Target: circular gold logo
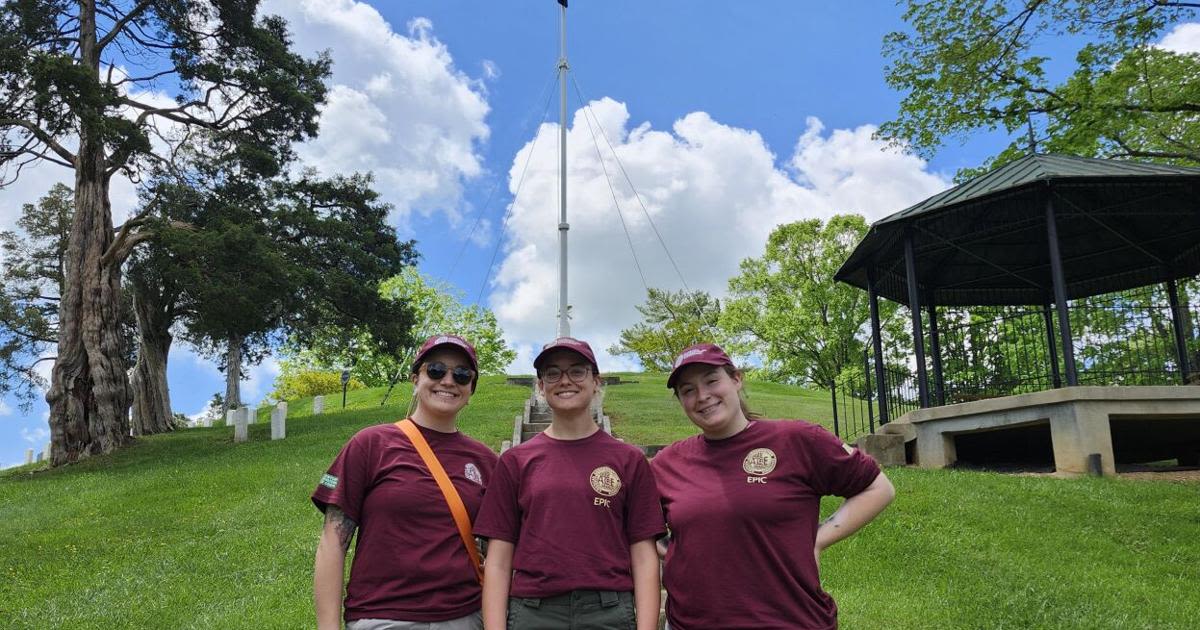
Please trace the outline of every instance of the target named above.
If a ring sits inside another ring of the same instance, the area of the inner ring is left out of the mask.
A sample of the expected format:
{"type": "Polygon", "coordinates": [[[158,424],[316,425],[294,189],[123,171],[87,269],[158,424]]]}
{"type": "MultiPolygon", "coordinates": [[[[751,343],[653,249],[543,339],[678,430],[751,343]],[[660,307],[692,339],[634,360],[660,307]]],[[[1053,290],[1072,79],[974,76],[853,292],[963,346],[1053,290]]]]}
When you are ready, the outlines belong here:
{"type": "Polygon", "coordinates": [[[745,458],[743,464],[744,471],[749,474],[761,476],[769,474],[775,469],[777,462],[777,458],[774,452],[768,448],[758,448],[751,451],[745,458]]]}
{"type": "Polygon", "coordinates": [[[617,494],[621,488],[622,483],[616,472],[611,468],[607,466],[601,466],[592,471],[590,475],[590,484],[595,492],[606,497],[611,497],[617,494]]]}

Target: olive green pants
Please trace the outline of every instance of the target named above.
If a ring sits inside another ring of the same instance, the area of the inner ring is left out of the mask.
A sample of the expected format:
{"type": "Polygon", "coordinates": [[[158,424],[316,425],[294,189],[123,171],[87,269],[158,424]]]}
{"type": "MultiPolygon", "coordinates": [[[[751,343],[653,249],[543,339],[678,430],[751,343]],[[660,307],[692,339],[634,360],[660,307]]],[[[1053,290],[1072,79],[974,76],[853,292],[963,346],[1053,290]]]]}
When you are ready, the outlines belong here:
{"type": "Polygon", "coordinates": [[[607,591],[579,590],[547,598],[523,598],[509,597],[507,628],[513,630],[636,630],[635,611],[632,593],[607,591]]]}

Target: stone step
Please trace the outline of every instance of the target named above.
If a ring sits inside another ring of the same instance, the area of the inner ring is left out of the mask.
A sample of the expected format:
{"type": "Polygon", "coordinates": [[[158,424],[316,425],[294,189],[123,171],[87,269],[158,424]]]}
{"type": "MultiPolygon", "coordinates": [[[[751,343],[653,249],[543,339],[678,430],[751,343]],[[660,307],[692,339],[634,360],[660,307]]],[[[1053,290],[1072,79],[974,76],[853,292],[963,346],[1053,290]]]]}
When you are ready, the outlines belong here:
{"type": "Polygon", "coordinates": [[[877,433],[862,436],[858,439],[856,445],[858,449],[874,458],[882,466],[904,466],[906,461],[903,435],[877,433]]]}
{"type": "Polygon", "coordinates": [[[915,426],[910,422],[894,421],[883,425],[875,432],[879,434],[896,435],[902,436],[904,441],[907,442],[917,439],[915,426]]]}
{"type": "Polygon", "coordinates": [[[523,423],[522,428],[523,431],[540,432],[545,430],[550,426],[550,422],[531,422],[523,423]]]}

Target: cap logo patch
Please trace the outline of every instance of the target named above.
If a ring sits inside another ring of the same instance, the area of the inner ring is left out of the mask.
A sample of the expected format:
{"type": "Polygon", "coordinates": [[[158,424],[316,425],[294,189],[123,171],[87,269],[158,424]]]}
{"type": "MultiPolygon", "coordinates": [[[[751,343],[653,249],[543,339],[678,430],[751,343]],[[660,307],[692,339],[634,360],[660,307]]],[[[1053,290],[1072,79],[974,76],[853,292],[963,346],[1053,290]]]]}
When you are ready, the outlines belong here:
{"type": "Polygon", "coordinates": [[[620,490],[622,486],[622,482],[617,474],[611,467],[605,466],[600,466],[592,471],[590,475],[590,485],[596,493],[606,497],[611,497],[616,495],[620,490]]]}
{"type": "Polygon", "coordinates": [[[480,471],[474,463],[466,463],[464,470],[464,474],[467,479],[477,484],[482,485],[482,477],[480,471]]]}
{"type": "Polygon", "coordinates": [[[676,360],[673,367],[678,368],[686,359],[705,353],[704,349],[697,348],[686,351],[679,355],[676,360]]]}
{"type": "Polygon", "coordinates": [[[570,337],[561,337],[543,345],[542,349],[545,350],[557,345],[577,345],[581,343],[577,339],[570,337]]]}
{"type": "Polygon", "coordinates": [[[768,474],[774,470],[777,464],[777,456],[770,448],[757,448],[749,452],[745,458],[743,464],[743,468],[745,472],[752,475],[763,476],[768,474]]]}
{"type": "Polygon", "coordinates": [[[338,477],[327,473],[323,475],[320,481],[320,485],[330,489],[336,489],[339,481],[338,477]]]}

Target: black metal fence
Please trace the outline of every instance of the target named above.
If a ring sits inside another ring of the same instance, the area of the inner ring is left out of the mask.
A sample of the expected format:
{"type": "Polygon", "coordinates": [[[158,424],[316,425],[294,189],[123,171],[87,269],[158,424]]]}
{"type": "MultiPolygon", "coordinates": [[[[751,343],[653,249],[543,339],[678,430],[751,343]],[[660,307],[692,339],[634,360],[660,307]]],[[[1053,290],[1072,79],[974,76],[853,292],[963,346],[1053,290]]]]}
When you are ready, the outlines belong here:
{"type": "MultiPolygon", "coordinates": [[[[936,406],[1051,389],[1065,384],[1065,367],[1056,312],[1048,307],[977,307],[938,310],[935,344],[928,312],[923,314],[930,404],[936,406]]],[[[1068,307],[1079,385],[1175,385],[1192,382],[1200,385],[1200,337],[1195,329],[1200,321],[1200,280],[1180,282],[1179,335],[1175,334],[1172,307],[1164,287],[1156,286],[1072,301],[1068,307]],[[1179,357],[1181,348],[1189,359],[1185,374],[1179,357]]],[[[920,406],[914,354],[910,348],[894,348],[890,355],[910,357],[907,365],[884,361],[882,393],[877,386],[874,359],[870,351],[864,351],[860,366],[848,366],[830,385],[836,432],[846,442],[876,430],[880,425],[920,406]]]]}
{"type": "Polygon", "coordinates": [[[874,432],[877,428],[891,420],[919,407],[919,400],[915,374],[903,367],[885,364],[883,370],[884,389],[885,393],[882,403],[878,396],[873,355],[865,349],[862,354],[862,365],[844,370],[830,385],[835,433],[844,440],[848,442],[862,435],[874,432]]]}

